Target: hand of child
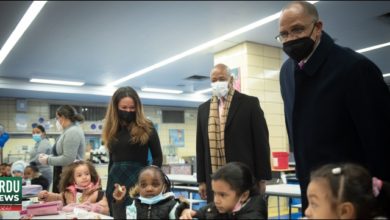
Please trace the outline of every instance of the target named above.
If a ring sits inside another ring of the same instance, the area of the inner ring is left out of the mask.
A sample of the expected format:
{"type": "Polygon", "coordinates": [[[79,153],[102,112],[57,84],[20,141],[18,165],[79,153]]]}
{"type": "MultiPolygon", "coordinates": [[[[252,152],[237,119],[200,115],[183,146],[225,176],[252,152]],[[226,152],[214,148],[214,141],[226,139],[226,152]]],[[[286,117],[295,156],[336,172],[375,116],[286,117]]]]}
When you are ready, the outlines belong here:
{"type": "Polygon", "coordinates": [[[126,194],[126,188],[125,186],[121,186],[118,184],[114,184],[115,189],[113,193],[113,198],[118,201],[122,201],[126,194]]]}
{"type": "Polygon", "coordinates": [[[63,207],[62,210],[62,211],[67,212],[73,212],[74,208],[78,206],[78,204],[76,203],[72,203],[70,204],[69,204],[63,207]]]}
{"type": "Polygon", "coordinates": [[[114,199],[118,200],[116,201],[121,201],[125,197],[126,191],[126,187],[124,186],[122,186],[118,184],[114,184],[115,189],[114,190],[113,195],[114,199]]]}
{"type": "Polygon", "coordinates": [[[90,205],[90,209],[91,207],[90,211],[97,213],[101,213],[103,211],[103,207],[98,203],[94,203],[90,205]]]}
{"type": "Polygon", "coordinates": [[[87,211],[91,211],[92,207],[92,204],[89,202],[85,202],[85,203],[77,205],[76,207],[79,208],[83,209],[87,211]]]}
{"type": "Polygon", "coordinates": [[[192,219],[196,214],[197,213],[193,210],[189,209],[184,209],[181,214],[181,215],[179,219],[192,219]]]}
{"type": "Polygon", "coordinates": [[[38,200],[41,201],[47,201],[49,194],[49,192],[45,190],[44,190],[40,192],[39,191],[37,198],[38,196],[38,200]]]}

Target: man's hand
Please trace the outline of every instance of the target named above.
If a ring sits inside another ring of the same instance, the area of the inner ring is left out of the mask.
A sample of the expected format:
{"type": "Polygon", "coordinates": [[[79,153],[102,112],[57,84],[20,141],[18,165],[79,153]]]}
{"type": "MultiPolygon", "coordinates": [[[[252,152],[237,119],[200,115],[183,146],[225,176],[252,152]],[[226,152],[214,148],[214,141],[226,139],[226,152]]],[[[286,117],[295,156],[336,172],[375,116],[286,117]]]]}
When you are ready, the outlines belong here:
{"type": "Polygon", "coordinates": [[[199,184],[199,192],[201,199],[206,200],[207,198],[207,190],[206,183],[204,182],[200,183],[199,184]]]}

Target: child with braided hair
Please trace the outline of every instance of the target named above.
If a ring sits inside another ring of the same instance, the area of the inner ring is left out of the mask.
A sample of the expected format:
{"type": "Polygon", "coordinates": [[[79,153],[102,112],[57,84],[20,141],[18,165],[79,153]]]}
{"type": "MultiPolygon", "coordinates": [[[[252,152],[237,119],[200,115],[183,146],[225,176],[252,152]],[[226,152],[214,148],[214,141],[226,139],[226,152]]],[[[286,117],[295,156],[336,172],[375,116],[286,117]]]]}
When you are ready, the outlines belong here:
{"type": "Polygon", "coordinates": [[[178,219],[180,214],[178,211],[188,207],[189,204],[179,199],[175,199],[175,195],[171,191],[171,184],[168,178],[165,174],[159,167],[152,165],[144,167],[139,173],[137,184],[131,189],[129,194],[126,193],[126,186],[120,186],[119,184],[115,184],[115,189],[113,193],[114,202],[112,211],[114,219],[178,219]],[[132,200],[131,204],[126,204],[126,196],[130,196],[132,200]]]}

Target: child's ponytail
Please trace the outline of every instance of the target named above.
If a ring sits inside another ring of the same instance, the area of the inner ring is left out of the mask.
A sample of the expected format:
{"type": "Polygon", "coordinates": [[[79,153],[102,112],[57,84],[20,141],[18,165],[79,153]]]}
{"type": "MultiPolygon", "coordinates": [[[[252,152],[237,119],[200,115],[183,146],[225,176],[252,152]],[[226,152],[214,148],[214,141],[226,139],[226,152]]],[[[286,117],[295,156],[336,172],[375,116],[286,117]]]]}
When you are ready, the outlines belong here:
{"type": "Polygon", "coordinates": [[[138,183],[136,184],[131,188],[129,190],[129,196],[134,199],[135,198],[139,196],[139,185],[138,183]]]}

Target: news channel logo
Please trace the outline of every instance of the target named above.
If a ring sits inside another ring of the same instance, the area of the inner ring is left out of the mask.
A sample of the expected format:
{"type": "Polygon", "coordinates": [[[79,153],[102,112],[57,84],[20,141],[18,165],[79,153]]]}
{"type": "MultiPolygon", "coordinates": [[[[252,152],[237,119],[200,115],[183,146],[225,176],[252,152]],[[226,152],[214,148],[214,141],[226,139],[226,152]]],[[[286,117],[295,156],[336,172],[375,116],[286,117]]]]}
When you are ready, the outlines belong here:
{"type": "Polygon", "coordinates": [[[21,211],[22,209],[22,178],[20,177],[0,177],[0,211],[21,211]]]}

